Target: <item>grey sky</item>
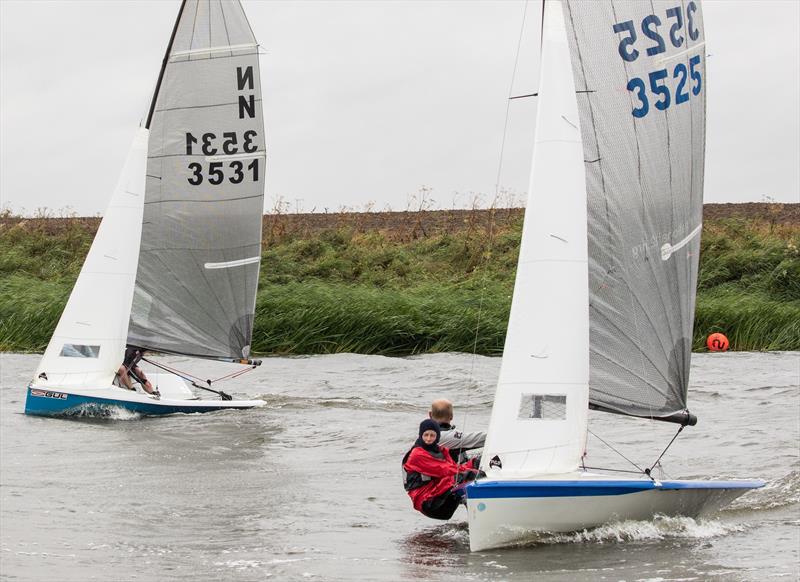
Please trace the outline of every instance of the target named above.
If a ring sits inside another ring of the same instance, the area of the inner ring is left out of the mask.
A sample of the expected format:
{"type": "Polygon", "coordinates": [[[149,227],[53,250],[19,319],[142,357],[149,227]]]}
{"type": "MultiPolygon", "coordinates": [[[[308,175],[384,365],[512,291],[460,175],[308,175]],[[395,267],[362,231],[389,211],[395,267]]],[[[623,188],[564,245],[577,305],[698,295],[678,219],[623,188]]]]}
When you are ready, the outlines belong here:
{"type": "MultiPolygon", "coordinates": [[[[484,206],[493,199],[508,93],[525,2],[265,2],[243,1],[256,36],[267,52],[261,59],[268,155],[267,210],[280,198],[293,210],[384,207],[400,210],[420,204],[412,195],[425,185],[436,207],[469,206],[478,193],[484,206]]],[[[71,207],[80,214],[103,213],[135,130],[145,112],[179,4],[178,0],[93,2],[0,0],[0,192],[3,204],[15,210],[71,207]]],[[[800,202],[800,3],[794,0],[770,1],[718,0],[704,3],[709,71],[706,202],[761,201],[766,195],[778,201],[800,202]]],[[[522,200],[528,185],[536,99],[513,100],[500,185],[522,200]]],[[[530,0],[514,94],[536,91],[540,3],[530,0]]]]}

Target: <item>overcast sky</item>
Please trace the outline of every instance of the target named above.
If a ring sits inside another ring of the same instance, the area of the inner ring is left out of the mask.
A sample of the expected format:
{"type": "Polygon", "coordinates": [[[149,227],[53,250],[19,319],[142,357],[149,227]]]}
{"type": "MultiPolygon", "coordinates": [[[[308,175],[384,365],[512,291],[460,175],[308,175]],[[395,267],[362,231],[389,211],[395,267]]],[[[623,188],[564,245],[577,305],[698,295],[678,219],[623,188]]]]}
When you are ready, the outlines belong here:
{"type": "MultiPolygon", "coordinates": [[[[292,211],[417,207],[420,187],[430,188],[429,203],[441,208],[470,206],[478,195],[485,206],[494,196],[508,95],[525,4],[522,0],[503,2],[298,2],[243,0],[256,36],[267,53],[261,57],[268,156],[266,210],[282,199],[292,211]]],[[[135,131],[146,111],[180,0],[136,1],[0,0],[0,192],[3,206],[30,213],[39,207],[70,208],[81,215],[103,213],[135,131]]],[[[718,0],[704,2],[709,72],[706,202],[762,201],[766,197],[785,202],[800,202],[800,2],[793,0],[763,1],[718,0]]],[[[536,99],[512,100],[500,185],[522,201],[528,186],[536,99]]],[[[536,91],[540,3],[530,0],[513,94],[536,91]]]]}

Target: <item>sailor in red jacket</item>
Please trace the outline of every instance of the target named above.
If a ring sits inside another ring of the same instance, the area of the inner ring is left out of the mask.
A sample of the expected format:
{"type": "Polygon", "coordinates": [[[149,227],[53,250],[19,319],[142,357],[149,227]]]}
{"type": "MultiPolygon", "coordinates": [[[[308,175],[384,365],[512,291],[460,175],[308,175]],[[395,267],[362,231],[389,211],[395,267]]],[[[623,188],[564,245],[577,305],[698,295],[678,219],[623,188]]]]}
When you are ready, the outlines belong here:
{"type": "Polygon", "coordinates": [[[479,465],[479,459],[475,458],[461,465],[457,465],[450,456],[448,448],[439,446],[440,428],[438,423],[428,418],[420,424],[419,436],[414,446],[403,458],[404,486],[412,500],[414,508],[430,518],[446,520],[452,516],[464,495],[463,488],[456,488],[461,483],[472,480],[476,477],[479,465]]]}

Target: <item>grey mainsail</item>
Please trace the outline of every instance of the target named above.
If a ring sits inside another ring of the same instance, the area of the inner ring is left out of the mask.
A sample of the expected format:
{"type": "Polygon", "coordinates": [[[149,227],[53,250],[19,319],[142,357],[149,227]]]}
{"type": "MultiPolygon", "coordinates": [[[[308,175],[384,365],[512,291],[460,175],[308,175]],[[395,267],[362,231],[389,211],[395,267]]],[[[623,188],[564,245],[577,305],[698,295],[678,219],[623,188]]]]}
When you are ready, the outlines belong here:
{"type": "Polygon", "coordinates": [[[686,407],[701,231],[705,144],[706,77],[703,23],[699,1],[660,1],[616,0],[601,2],[565,0],[564,6],[584,147],[587,190],[590,306],[590,401],[595,407],[625,414],[658,418],[681,413],[686,407]]]}
{"type": "Polygon", "coordinates": [[[257,43],[238,0],[184,0],[154,101],[150,125],[146,188],[141,247],[127,343],[143,348],[210,358],[245,358],[249,355],[260,259],[265,163],[265,146],[257,43]]]}

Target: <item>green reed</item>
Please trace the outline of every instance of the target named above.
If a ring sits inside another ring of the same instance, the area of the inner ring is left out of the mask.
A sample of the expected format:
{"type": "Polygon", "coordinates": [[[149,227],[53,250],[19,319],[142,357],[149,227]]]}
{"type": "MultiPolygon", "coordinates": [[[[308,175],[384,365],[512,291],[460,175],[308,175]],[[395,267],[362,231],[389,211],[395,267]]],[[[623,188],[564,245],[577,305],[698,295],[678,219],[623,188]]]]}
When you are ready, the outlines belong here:
{"type": "MultiPolygon", "coordinates": [[[[426,226],[411,212],[399,223],[381,229],[361,230],[348,223],[331,228],[282,229],[280,236],[265,237],[252,349],[259,353],[301,354],[347,352],[400,355],[428,352],[461,351],[495,355],[502,352],[521,232],[521,214],[511,215],[498,224],[468,215],[436,228],[426,226]]],[[[704,225],[696,316],[694,347],[702,351],[707,334],[720,330],[729,337],[733,350],[800,350],[800,229],[765,220],[710,220],[704,225]]],[[[0,351],[41,351],[48,343],[98,225],[95,219],[16,220],[0,223],[0,351]]]]}
{"type": "Polygon", "coordinates": [[[482,291],[458,285],[445,285],[430,283],[411,289],[383,289],[361,285],[356,286],[337,283],[306,282],[264,286],[258,295],[253,343],[254,350],[260,353],[327,353],[350,352],[390,355],[404,355],[431,352],[472,352],[475,348],[478,353],[497,354],[502,352],[510,300],[506,289],[497,284],[490,284],[482,291]]]}

